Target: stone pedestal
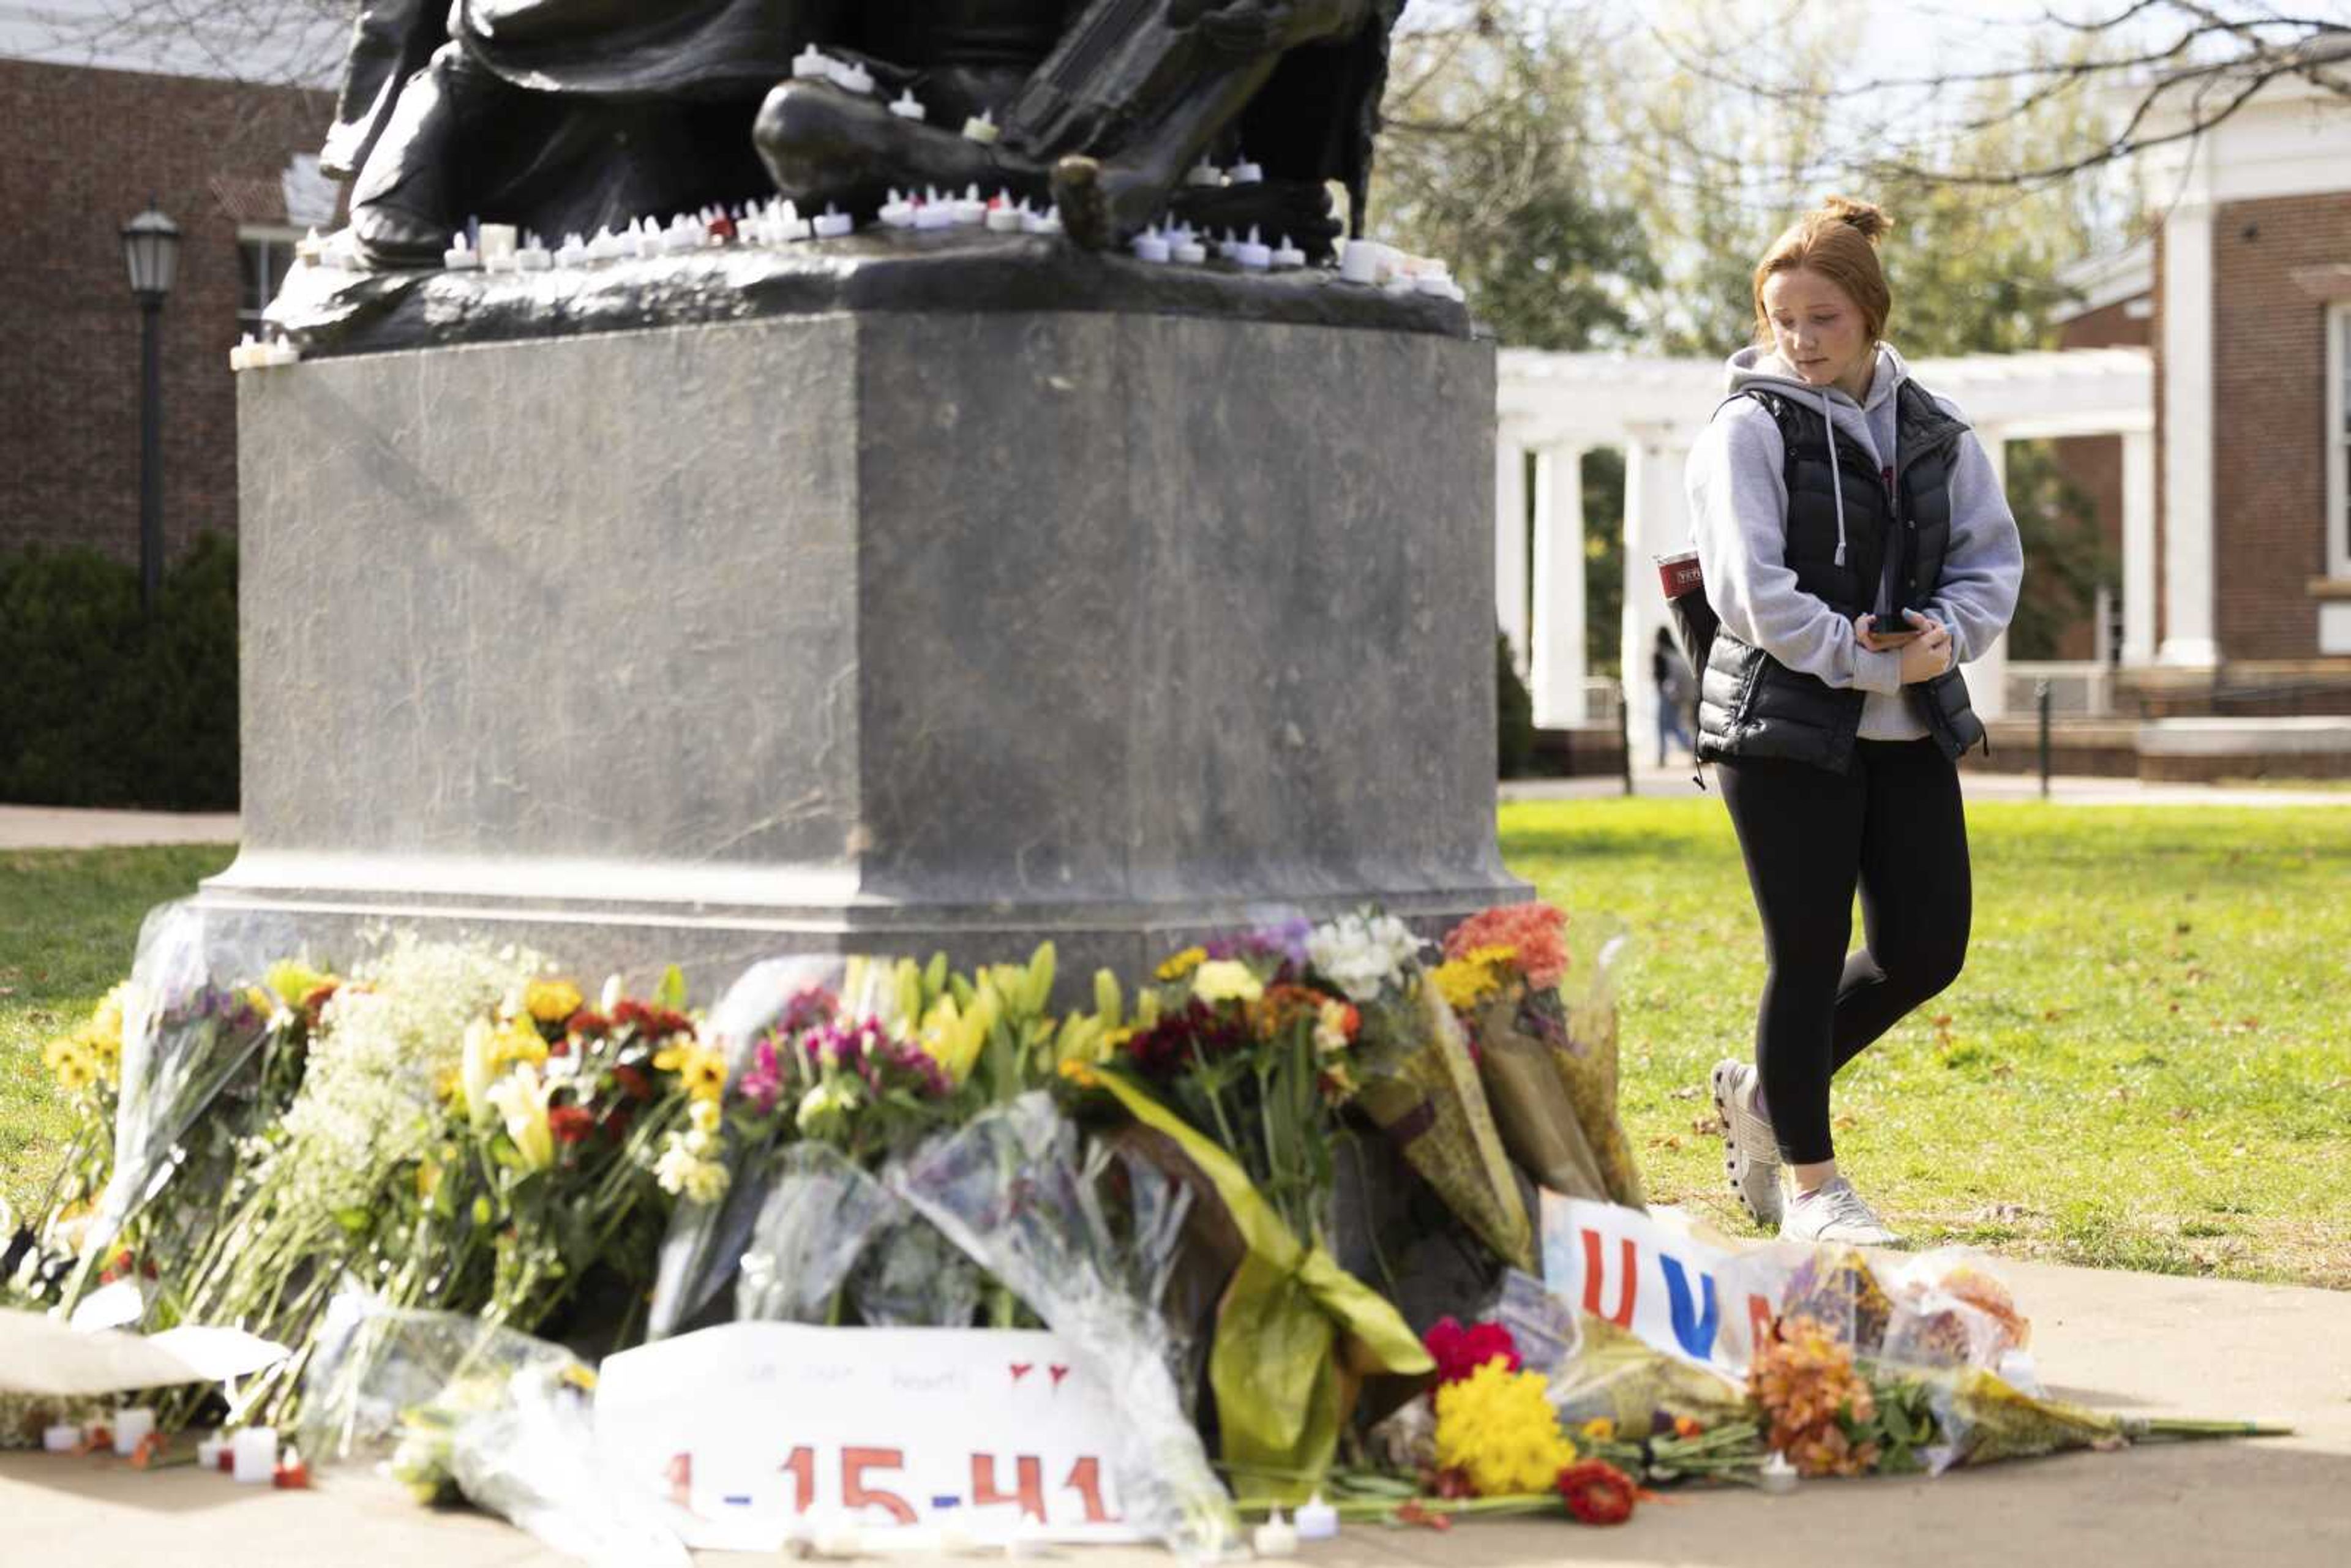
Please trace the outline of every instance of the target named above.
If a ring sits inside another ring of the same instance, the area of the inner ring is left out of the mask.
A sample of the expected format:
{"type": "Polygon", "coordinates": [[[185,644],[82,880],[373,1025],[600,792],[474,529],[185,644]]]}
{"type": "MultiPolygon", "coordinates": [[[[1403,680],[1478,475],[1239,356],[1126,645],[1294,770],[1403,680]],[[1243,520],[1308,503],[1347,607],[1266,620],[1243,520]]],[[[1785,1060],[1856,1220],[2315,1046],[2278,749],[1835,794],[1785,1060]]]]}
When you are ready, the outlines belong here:
{"type": "Polygon", "coordinates": [[[240,378],[245,849],[202,894],[207,909],[288,911],[329,934],[383,919],[513,934],[585,972],[684,961],[705,986],[778,951],[947,951],[959,966],[1058,943],[1069,977],[1106,963],[1133,977],[1174,944],[1273,912],[1330,913],[1368,901],[1430,920],[1525,895],[1495,852],[1491,530],[1492,347],[1459,336],[1157,314],[935,309],[778,318],[363,354],[240,378]]]}

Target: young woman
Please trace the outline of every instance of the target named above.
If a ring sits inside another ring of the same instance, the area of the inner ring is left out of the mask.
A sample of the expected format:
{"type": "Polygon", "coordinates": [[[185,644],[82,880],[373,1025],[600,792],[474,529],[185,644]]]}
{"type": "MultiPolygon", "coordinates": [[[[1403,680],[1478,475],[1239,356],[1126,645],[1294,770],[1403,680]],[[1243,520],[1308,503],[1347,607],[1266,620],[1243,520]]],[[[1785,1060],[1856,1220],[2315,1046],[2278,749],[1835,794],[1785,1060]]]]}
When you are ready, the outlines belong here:
{"type": "Polygon", "coordinates": [[[1970,926],[1971,878],[1956,759],[1982,737],[1957,666],[1990,647],[2010,621],[2022,579],[2021,542],[1993,466],[1957,409],[1918,387],[1884,336],[1892,304],[1876,246],[1891,224],[1877,207],[1833,197],[1774,242],[1753,273],[1757,343],[1730,358],[1729,392],[1690,459],[1687,487],[1707,596],[1721,623],[1701,673],[1698,758],[1715,762],[1762,922],[1769,968],[1759,1009],[1754,1067],[1726,1060],[1711,1074],[1731,1182],[1754,1219],[1793,1239],[1890,1244],[1896,1239],[1838,1170],[1829,1119],[1831,1075],[1959,975],[1970,926]],[[1856,884],[1864,915],[1865,945],[1847,953],[1856,884]]]}

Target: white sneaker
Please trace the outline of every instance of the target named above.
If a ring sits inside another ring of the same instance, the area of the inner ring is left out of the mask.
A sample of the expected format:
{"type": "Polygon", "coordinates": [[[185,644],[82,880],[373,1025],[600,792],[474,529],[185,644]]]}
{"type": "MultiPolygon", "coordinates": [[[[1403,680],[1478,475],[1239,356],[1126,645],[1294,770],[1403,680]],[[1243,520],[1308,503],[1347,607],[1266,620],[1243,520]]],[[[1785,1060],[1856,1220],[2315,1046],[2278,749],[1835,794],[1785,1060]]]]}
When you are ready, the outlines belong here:
{"type": "Polygon", "coordinates": [[[1757,1225],[1769,1228],[1780,1225],[1782,1217],[1782,1168],[1774,1133],[1768,1120],[1757,1112],[1758,1082],[1753,1067],[1728,1058],[1716,1065],[1709,1077],[1713,1101],[1722,1124],[1728,1176],[1744,1207],[1757,1225]]]}
{"type": "Polygon", "coordinates": [[[1885,1225],[1846,1179],[1837,1176],[1811,1193],[1797,1193],[1788,1199],[1780,1228],[1780,1239],[1804,1242],[1888,1247],[1900,1245],[1900,1239],[1885,1225]]]}

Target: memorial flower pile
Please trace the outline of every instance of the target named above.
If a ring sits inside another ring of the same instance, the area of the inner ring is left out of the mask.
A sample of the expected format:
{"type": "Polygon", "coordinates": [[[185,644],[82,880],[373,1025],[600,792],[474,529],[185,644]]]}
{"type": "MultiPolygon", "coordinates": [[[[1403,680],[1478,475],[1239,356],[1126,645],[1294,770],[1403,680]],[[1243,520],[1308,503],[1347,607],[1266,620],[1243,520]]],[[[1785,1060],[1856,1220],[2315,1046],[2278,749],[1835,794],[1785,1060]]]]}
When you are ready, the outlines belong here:
{"type": "Polygon", "coordinates": [[[1432,971],[1430,979],[1468,1034],[1504,1143],[1512,1157],[1548,1191],[1641,1207],[1642,1184],[1617,1113],[1617,1057],[1614,1009],[1603,964],[1580,1001],[1572,1001],[1562,987],[1572,969],[1563,911],[1537,902],[1488,910],[1458,925],[1443,937],[1444,961],[1432,971]]]}

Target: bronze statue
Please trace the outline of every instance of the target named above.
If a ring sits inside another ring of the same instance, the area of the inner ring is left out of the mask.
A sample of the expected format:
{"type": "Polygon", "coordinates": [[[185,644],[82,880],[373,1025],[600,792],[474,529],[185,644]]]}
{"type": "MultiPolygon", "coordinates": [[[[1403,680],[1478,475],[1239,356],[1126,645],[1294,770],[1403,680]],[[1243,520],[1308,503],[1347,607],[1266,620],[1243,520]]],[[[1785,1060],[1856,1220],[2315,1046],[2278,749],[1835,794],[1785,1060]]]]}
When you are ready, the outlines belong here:
{"type": "Polygon", "coordinates": [[[353,175],[352,230],[365,254],[380,266],[430,266],[469,215],[517,224],[550,237],[780,191],[803,208],[870,214],[890,188],[981,188],[1060,204],[1070,236],[1091,248],[1113,246],[1168,211],[1217,230],[1257,225],[1322,256],[1337,234],[1325,182],[1343,183],[1361,214],[1391,29],[1405,0],[364,0],[325,158],[330,172],[353,175]],[[792,58],[810,46],[870,71],[876,91],[855,95],[821,79],[792,80],[792,58]],[[1198,160],[1244,152],[1265,174],[1256,184],[1192,188],[1184,175],[1198,160]],[[885,100],[913,91],[929,112],[921,122],[892,115],[885,100]],[[965,137],[964,121],[985,111],[1000,129],[993,142],[965,137]]]}

